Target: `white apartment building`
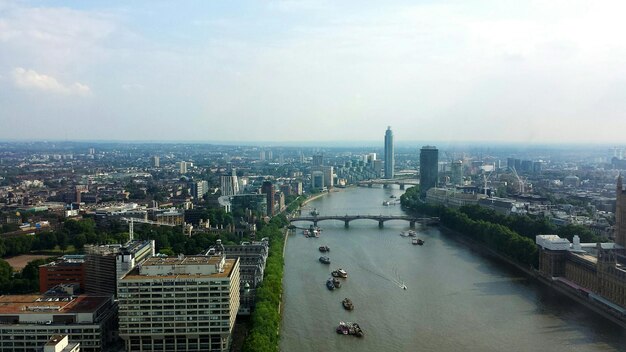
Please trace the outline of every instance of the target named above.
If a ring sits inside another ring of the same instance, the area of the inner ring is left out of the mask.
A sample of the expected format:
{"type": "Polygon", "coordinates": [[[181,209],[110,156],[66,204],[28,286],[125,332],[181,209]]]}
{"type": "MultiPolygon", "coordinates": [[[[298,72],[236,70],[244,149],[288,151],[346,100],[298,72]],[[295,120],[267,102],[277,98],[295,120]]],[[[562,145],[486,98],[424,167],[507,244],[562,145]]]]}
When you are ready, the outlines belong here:
{"type": "Polygon", "coordinates": [[[119,315],[119,334],[125,341],[127,351],[229,351],[232,331],[239,306],[239,259],[227,259],[221,256],[152,257],[118,281],[119,315]]]}

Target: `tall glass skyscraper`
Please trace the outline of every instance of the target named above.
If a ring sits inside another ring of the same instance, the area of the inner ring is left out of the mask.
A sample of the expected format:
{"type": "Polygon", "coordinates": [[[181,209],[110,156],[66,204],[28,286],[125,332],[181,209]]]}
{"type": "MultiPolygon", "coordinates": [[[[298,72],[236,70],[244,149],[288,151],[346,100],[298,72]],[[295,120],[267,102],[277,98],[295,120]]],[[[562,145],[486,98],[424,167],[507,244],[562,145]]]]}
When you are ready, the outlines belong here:
{"type": "Polygon", "coordinates": [[[386,130],[384,142],[385,151],[384,152],[384,177],[387,179],[394,179],[394,168],[395,164],[394,155],[393,134],[389,125],[387,130],[386,130]]]}
{"type": "Polygon", "coordinates": [[[425,146],[421,148],[420,155],[420,198],[426,198],[426,192],[431,188],[436,187],[438,180],[438,149],[434,146],[425,146]]]}

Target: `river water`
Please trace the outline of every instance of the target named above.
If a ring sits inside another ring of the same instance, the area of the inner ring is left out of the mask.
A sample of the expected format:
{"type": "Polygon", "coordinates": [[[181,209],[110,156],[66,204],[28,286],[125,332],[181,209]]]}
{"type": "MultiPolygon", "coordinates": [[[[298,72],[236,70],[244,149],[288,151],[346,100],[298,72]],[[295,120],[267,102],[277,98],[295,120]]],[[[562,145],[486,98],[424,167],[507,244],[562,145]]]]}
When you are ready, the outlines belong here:
{"type": "MultiPolygon", "coordinates": [[[[527,279],[520,273],[502,263],[474,252],[437,227],[417,227],[418,236],[426,241],[424,246],[413,246],[408,238],[399,236],[399,232],[410,229],[408,222],[397,220],[386,222],[382,229],[373,220],[356,220],[346,229],[342,221],[324,221],[319,223],[323,230],[320,238],[305,238],[300,230],[290,235],[286,247],[281,351],[377,351],[626,351],[626,331],[618,326],[538,284],[527,279]],[[340,320],[360,323],[366,335],[363,339],[335,334],[335,328],[340,320]],[[340,289],[328,291],[324,284],[332,269],[342,267],[350,274],[340,289]],[[318,262],[320,245],[329,245],[332,264],[328,266],[318,262]],[[356,308],[352,311],[345,311],[340,303],[345,296],[351,298],[356,308]],[[400,288],[404,283],[408,290],[400,288]]],[[[383,206],[382,202],[395,195],[398,200],[403,191],[389,188],[350,188],[331,194],[309,203],[303,214],[315,208],[323,215],[366,214],[404,214],[399,205],[383,206]]],[[[297,226],[309,226],[303,222],[297,226]]]]}

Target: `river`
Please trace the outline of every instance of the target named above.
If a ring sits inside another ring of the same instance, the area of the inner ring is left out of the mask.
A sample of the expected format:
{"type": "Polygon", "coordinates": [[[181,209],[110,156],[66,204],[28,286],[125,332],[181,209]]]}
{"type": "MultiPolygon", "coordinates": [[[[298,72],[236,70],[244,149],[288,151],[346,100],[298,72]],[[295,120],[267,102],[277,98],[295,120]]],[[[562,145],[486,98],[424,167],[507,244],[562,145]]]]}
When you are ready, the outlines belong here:
{"type": "MultiPolygon", "coordinates": [[[[426,241],[424,246],[413,246],[408,238],[399,236],[399,232],[410,229],[408,222],[399,220],[387,221],[382,229],[373,220],[356,220],[347,229],[342,221],[324,221],[319,223],[323,230],[320,238],[305,238],[301,231],[291,234],[287,243],[285,258],[283,321],[281,331],[281,352],[326,351],[571,351],[626,351],[626,331],[614,324],[526,277],[509,266],[475,252],[455,240],[453,236],[436,227],[417,227],[418,236],[426,241]],[[335,334],[335,328],[339,321],[359,322],[366,335],[363,339],[335,334]],[[350,274],[340,289],[328,291],[324,284],[332,269],[342,267],[350,274]],[[329,266],[318,262],[320,245],[328,245],[331,249],[328,255],[333,263],[329,266]],[[352,311],[345,311],[340,303],[345,296],[351,298],[356,308],[352,311]]],[[[399,205],[382,206],[382,201],[398,199],[403,191],[396,188],[349,188],[310,202],[302,214],[315,208],[323,215],[368,214],[404,214],[399,205]]],[[[303,222],[297,226],[309,226],[303,222]]]]}

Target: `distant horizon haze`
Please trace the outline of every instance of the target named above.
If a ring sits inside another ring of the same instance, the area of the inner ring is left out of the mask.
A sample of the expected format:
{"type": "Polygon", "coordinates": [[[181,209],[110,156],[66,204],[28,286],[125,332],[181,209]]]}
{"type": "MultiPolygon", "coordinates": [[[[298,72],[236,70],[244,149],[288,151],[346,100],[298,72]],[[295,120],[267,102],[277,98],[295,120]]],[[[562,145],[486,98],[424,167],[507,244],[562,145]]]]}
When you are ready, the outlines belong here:
{"type": "Polygon", "coordinates": [[[625,140],[622,126],[626,113],[626,44],[621,33],[626,33],[626,2],[614,0],[599,2],[589,0],[536,2],[470,0],[396,1],[388,3],[371,1],[275,0],[261,2],[192,0],[181,2],[152,1],[0,0],[0,139],[232,141],[272,141],[277,144],[296,143],[382,141],[386,127],[391,125],[397,143],[417,141],[465,141],[502,143],[556,144],[563,143],[620,143],[625,140]]]}

